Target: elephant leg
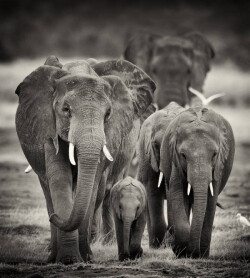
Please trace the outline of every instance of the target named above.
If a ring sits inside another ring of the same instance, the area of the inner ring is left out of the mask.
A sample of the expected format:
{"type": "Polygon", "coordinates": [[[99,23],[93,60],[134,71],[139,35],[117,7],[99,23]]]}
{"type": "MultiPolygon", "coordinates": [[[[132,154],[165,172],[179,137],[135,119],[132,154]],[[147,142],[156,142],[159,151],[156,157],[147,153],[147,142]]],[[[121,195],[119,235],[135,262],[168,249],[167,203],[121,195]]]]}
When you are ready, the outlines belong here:
{"type": "Polygon", "coordinates": [[[112,215],[112,209],[110,205],[110,190],[107,190],[103,201],[102,211],[103,227],[103,231],[104,237],[103,244],[107,244],[113,241],[114,239],[114,223],[112,215]]]}
{"type": "Polygon", "coordinates": [[[190,206],[191,199],[189,200],[186,193],[186,188],[178,173],[177,169],[173,165],[172,172],[170,182],[170,188],[167,195],[168,215],[169,229],[171,234],[173,235],[174,239],[172,243],[172,247],[174,252],[178,257],[186,255],[187,250],[187,246],[189,239],[190,233],[190,229],[189,218],[190,210],[191,204],[190,206]]]}
{"type": "MultiPolygon", "coordinates": [[[[56,155],[53,143],[51,142],[46,144],[45,145],[45,150],[46,172],[49,185],[49,188],[54,208],[54,212],[64,219],[68,219],[71,213],[73,205],[72,190],[72,177],[71,168],[68,161],[67,157],[68,155],[66,149],[65,151],[61,145],[59,148],[60,152],[56,155]]],[[[58,229],[57,230],[57,247],[56,262],[60,262],[64,264],[68,264],[76,262],[82,261],[79,250],[78,243],[78,231],[68,232],[64,232],[58,229]]]]}
{"type": "Polygon", "coordinates": [[[206,258],[209,256],[210,250],[210,246],[212,233],[212,229],[214,220],[215,212],[216,210],[217,196],[208,196],[208,201],[205,216],[202,231],[201,235],[200,248],[200,253],[202,258],[206,258]]]}
{"type": "Polygon", "coordinates": [[[100,235],[101,227],[102,209],[101,204],[98,209],[95,210],[94,214],[93,221],[91,229],[91,240],[90,238],[91,243],[93,243],[97,240],[99,235],[100,235]]]}
{"type": "MultiPolygon", "coordinates": [[[[55,263],[57,254],[57,229],[51,222],[50,224],[51,234],[50,245],[49,243],[48,249],[50,252],[50,254],[47,260],[48,263],[55,263]]],[[[50,214],[52,210],[52,207],[50,208],[51,199],[49,187],[46,182],[43,181],[43,179],[39,178],[40,183],[45,197],[47,206],[48,214],[50,214]]]]}
{"type": "Polygon", "coordinates": [[[144,230],[145,230],[146,222],[146,211],[145,211],[141,213],[141,214],[138,218],[132,225],[131,233],[130,250],[130,255],[131,259],[134,259],[142,256],[143,252],[143,250],[141,246],[141,242],[144,230]]]}
{"type": "Polygon", "coordinates": [[[94,215],[98,210],[99,209],[103,199],[105,190],[105,182],[106,180],[103,176],[100,181],[100,173],[96,179],[90,203],[94,205],[89,207],[86,217],[83,220],[79,228],[79,246],[81,255],[84,261],[92,261],[93,259],[93,254],[90,245],[91,232],[93,224],[93,221],[94,215]]]}
{"type": "Polygon", "coordinates": [[[147,186],[147,193],[148,198],[147,205],[147,225],[149,236],[149,246],[153,248],[159,248],[162,244],[165,238],[167,230],[167,227],[164,216],[164,195],[165,195],[162,188],[157,188],[157,184],[150,184],[150,186],[147,186]]]}
{"type": "Polygon", "coordinates": [[[124,249],[123,232],[123,221],[116,216],[118,215],[114,215],[115,228],[116,236],[118,251],[118,256],[120,261],[127,259],[124,255],[124,249]]]}

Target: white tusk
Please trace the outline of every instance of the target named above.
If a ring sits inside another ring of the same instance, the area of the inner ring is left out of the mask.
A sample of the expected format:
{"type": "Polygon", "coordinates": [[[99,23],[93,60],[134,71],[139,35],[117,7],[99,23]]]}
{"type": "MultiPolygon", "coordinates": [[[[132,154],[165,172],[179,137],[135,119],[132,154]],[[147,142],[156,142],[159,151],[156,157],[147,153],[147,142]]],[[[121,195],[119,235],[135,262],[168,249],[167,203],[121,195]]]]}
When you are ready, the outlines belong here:
{"type": "Polygon", "coordinates": [[[108,160],[113,161],[113,158],[110,153],[106,145],[106,143],[103,147],[103,151],[105,155],[108,160]]]}
{"type": "Polygon", "coordinates": [[[210,191],[212,196],[214,196],[213,187],[212,182],[210,182],[210,191]]]}
{"type": "Polygon", "coordinates": [[[69,158],[70,162],[72,165],[76,165],[76,163],[74,157],[74,146],[70,141],[69,146],[69,158]]]}
{"type": "Polygon", "coordinates": [[[189,196],[190,195],[191,187],[190,183],[188,183],[187,195],[189,196]]]}
{"type": "Polygon", "coordinates": [[[163,173],[161,172],[160,171],[158,183],[158,189],[160,187],[163,177],[163,173]]]}
{"type": "Polygon", "coordinates": [[[25,170],[24,172],[27,173],[31,172],[33,170],[31,166],[29,164],[28,166],[25,170]]]}

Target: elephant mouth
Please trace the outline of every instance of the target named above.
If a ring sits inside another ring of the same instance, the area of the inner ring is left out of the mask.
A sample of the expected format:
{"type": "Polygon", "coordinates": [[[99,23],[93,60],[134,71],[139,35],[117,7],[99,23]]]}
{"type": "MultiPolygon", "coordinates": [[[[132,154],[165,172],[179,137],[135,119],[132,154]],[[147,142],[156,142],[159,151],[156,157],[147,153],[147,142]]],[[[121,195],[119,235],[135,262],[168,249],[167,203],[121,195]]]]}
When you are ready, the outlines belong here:
{"type": "MultiPolygon", "coordinates": [[[[76,165],[75,156],[76,155],[75,151],[75,147],[73,143],[71,141],[69,144],[69,159],[70,163],[74,166],[76,165]]],[[[104,143],[103,148],[104,149],[102,149],[105,156],[109,161],[113,161],[113,158],[108,149],[106,143],[104,143]]]]}

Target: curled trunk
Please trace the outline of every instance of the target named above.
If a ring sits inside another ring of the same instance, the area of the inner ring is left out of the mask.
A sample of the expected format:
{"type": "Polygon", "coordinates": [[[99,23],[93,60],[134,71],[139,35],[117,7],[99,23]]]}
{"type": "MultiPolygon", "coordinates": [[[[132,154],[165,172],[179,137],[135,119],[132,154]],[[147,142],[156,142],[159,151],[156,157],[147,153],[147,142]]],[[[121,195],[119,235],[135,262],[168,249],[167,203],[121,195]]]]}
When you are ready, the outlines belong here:
{"type": "Polygon", "coordinates": [[[78,137],[79,144],[76,144],[78,164],[78,173],[76,195],[72,211],[70,216],[68,220],[64,221],[57,215],[53,213],[50,217],[50,221],[57,227],[64,231],[68,232],[77,229],[85,217],[87,213],[89,207],[95,181],[98,164],[100,158],[100,154],[103,144],[104,139],[100,136],[96,137],[92,136],[85,136],[80,139],[80,141],[78,137]]]}

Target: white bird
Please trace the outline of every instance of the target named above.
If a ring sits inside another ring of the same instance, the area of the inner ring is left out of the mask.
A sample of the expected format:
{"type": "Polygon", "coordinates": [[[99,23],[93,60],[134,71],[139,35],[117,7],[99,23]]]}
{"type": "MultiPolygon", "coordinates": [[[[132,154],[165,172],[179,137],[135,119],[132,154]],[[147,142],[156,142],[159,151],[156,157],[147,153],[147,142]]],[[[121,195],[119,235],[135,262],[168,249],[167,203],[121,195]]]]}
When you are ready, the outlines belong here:
{"type": "Polygon", "coordinates": [[[191,87],[188,87],[189,91],[195,95],[202,101],[202,105],[205,106],[207,105],[212,101],[217,98],[221,97],[225,95],[225,93],[221,93],[213,95],[207,98],[201,93],[195,89],[191,87]]]}
{"type": "Polygon", "coordinates": [[[241,215],[239,212],[236,216],[238,225],[240,225],[240,223],[243,227],[244,228],[248,226],[249,227],[250,227],[250,223],[247,219],[246,217],[242,216],[241,215]]]}

